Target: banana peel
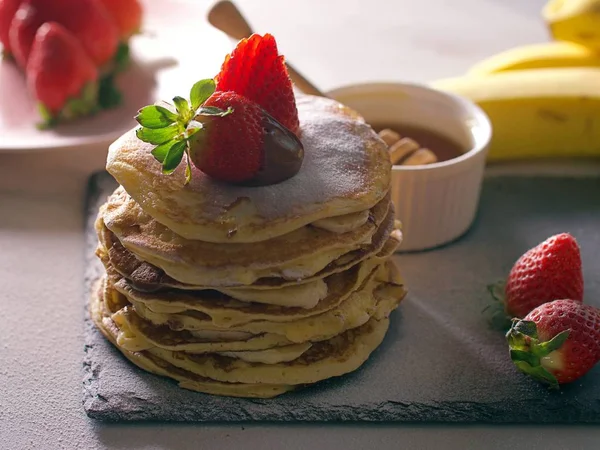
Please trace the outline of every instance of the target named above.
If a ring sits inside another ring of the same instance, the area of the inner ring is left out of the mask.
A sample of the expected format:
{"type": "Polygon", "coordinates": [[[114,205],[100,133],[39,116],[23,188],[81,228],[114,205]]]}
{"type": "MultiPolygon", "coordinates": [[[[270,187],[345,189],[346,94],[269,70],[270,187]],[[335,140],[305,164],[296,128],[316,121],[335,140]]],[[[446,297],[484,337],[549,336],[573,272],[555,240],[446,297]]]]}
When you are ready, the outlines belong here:
{"type": "Polygon", "coordinates": [[[552,36],[557,40],[575,42],[593,49],[600,51],[600,0],[550,0],[542,10],[542,16],[548,27],[552,36]]]}
{"type": "Polygon", "coordinates": [[[571,67],[600,67],[600,51],[596,51],[582,45],[571,42],[555,41],[521,46],[504,51],[481,61],[473,66],[466,74],[471,75],[477,75],[482,76],[507,71],[546,68],[571,67]]]}
{"type": "Polygon", "coordinates": [[[471,100],[482,108],[490,118],[493,128],[493,136],[487,161],[499,161],[550,158],[600,158],[600,68],[544,68],[501,72],[487,76],[467,76],[435,81],[429,84],[434,88],[456,94],[471,100]]]}

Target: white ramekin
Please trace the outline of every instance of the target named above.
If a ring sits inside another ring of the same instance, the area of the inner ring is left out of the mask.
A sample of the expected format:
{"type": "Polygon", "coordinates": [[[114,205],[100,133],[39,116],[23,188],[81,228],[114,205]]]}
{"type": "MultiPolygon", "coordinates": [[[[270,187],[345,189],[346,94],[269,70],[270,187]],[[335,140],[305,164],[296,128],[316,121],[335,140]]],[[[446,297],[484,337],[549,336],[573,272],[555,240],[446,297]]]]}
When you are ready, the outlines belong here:
{"type": "Polygon", "coordinates": [[[404,239],[399,251],[414,251],[434,248],[458,238],[468,230],[473,222],[478,207],[487,152],[492,133],[490,121],[484,112],[472,102],[463,98],[416,84],[400,83],[369,83],[346,86],[330,91],[328,95],[360,113],[368,123],[395,123],[429,129],[446,136],[468,149],[464,154],[454,159],[429,165],[393,167],[391,192],[397,218],[401,221],[404,239]]]}

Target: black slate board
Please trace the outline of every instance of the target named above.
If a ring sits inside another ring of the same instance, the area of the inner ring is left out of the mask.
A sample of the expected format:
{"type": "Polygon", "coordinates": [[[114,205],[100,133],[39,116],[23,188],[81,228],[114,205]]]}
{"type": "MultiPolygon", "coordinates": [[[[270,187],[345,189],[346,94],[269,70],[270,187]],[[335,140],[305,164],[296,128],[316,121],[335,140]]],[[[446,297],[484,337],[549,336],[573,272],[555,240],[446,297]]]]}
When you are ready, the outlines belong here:
{"type": "MultiPolygon", "coordinates": [[[[509,361],[503,333],[489,328],[481,311],[489,302],[485,285],[504,276],[521,253],[554,233],[568,231],[576,236],[582,248],[587,303],[600,305],[600,178],[538,178],[499,177],[486,179],[478,218],[469,232],[458,241],[437,250],[397,256],[409,290],[408,298],[393,315],[390,330],[383,344],[360,370],[352,374],[270,400],[249,400],[210,396],[179,389],[174,382],[143,372],[131,364],[96,331],[86,314],[84,370],[84,407],[89,417],[109,421],[156,420],[171,421],[370,421],[425,422],[532,423],[600,423],[600,365],[579,381],[554,393],[518,373],[509,361]]],[[[91,179],[87,210],[86,279],[86,303],[90,282],[99,272],[100,266],[93,255],[96,243],[93,224],[98,206],[117,185],[105,174],[99,174],[91,179]]]]}

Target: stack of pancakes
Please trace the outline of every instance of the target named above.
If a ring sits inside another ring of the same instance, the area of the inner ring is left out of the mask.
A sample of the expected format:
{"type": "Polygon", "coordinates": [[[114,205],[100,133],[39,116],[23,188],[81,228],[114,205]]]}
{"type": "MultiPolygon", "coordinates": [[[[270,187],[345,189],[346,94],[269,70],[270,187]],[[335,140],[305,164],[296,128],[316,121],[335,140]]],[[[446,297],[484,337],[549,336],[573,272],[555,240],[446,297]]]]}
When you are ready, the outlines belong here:
{"type": "Polygon", "coordinates": [[[194,168],[192,182],[186,186],[183,166],[170,175],[161,174],[161,166],[151,155],[152,146],[137,139],[134,130],[121,137],[110,147],[107,168],[120,185],[99,211],[96,227],[99,239],[98,254],[107,271],[92,295],[91,314],[98,328],[128,358],[142,369],[177,380],[181,387],[213,394],[246,397],[268,397],[356,370],[381,343],[390,323],[388,317],[405,295],[399,273],[390,258],[402,240],[389,195],[391,168],[387,147],[377,134],[354,112],[332,100],[308,96],[297,99],[305,155],[300,173],[282,183],[259,187],[244,187],[216,182],[194,168]]]}

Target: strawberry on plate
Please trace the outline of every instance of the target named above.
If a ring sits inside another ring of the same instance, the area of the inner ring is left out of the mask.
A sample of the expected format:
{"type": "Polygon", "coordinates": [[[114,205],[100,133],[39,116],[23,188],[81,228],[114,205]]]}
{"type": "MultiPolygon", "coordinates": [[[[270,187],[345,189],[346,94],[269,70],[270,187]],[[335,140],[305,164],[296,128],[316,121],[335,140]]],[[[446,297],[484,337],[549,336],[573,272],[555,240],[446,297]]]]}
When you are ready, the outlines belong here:
{"type": "Polygon", "coordinates": [[[19,66],[24,69],[26,67],[31,49],[37,30],[46,20],[43,13],[43,10],[39,8],[36,2],[31,0],[24,0],[19,7],[14,16],[11,22],[9,32],[9,41],[11,50],[19,66]]]}
{"type": "Polygon", "coordinates": [[[100,0],[116,25],[119,32],[119,36],[122,40],[126,40],[134,34],[138,33],[141,29],[143,8],[138,0],[100,0]]]}
{"type": "Polygon", "coordinates": [[[523,320],[515,320],[507,335],[511,358],[519,370],[539,381],[547,384],[555,389],[561,384],[573,382],[583,376],[596,364],[600,361],[600,309],[573,300],[565,299],[546,303],[534,309],[523,320]]]}
{"type": "Polygon", "coordinates": [[[90,114],[97,107],[97,84],[98,72],[96,67],[74,35],[61,25],[55,22],[47,22],[40,27],[35,36],[26,70],[26,74],[28,86],[39,105],[42,115],[47,125],[61,118],[70,118],[90,114]]]}
{"type": "Polygon", "coordinates": [[[285,60],[283,56],[278,54],[278,48],[274,37],[268,33],[263,36],[254,33],[250,38],[241,40],[231,54],[227,55],[219,73],[216,78],[216,91],[232,91],[244,96],[258,104],[283,125],[293,132],[297,134],[299,129],[298,113],[291,81],[285,65],[285,60]]]}
{"type": "Polygon", "coordinates": [[[81,44],[89,56],[99,68],[110,61],[116,54],[118,43],[118,33],[117,28],[103,5],[97,0],[24,0],[15,14],[10,27],[10,45],[20,66],[26,67],[34,37],[39,27],[46,22],[58,22],[71,32],[81,44]]]}
{"type": "Polygon", "coordinates": [[[46,11],[51,19],[60,23],[74,34],[80,42],[87,53],[98,67],[108,63],[115,55],[118,44],[118,29],[106,9],[99,0],[36,0],[47,4],[46,11]]]}
{"type": "MultiPolygon", "coordinates": [[[[567,233],[561,233],[550,237],[521,256],[512,267],[502,293],[497,291],[494,296],[504,304],[505,312],[512,317],[522,318],[535,308],[545,303],[558,299],[568,298],[575,301],[582,301],[584,286],[580,250],[576,240],[573,236],[567,233]]],[[[492,292],[501,290],[502,286],[493,286],[492,292]]]]}
{"type": "Polygon", "coordinates": [[[9,39],[9,28],[14,16],[20,5],[22,0],[0,0],[0,43],[2,44],[4,53],[7,54],[11,54],[11,49],[9,39]]]}

